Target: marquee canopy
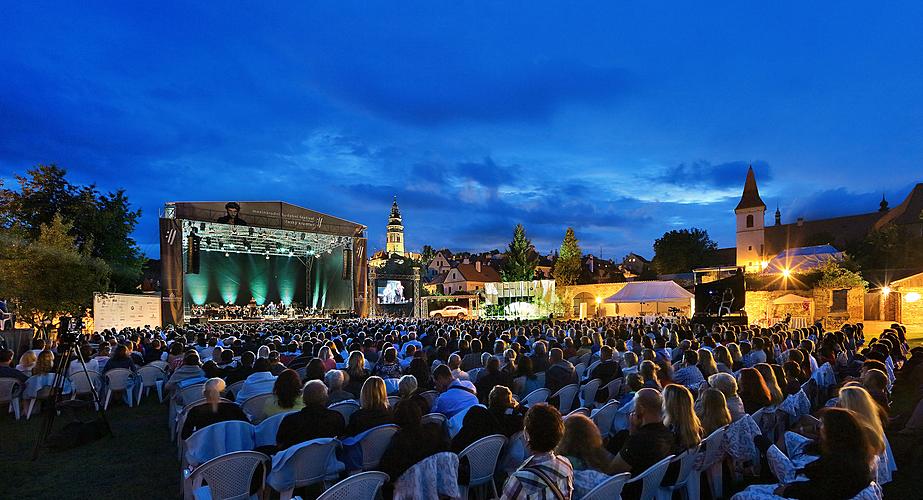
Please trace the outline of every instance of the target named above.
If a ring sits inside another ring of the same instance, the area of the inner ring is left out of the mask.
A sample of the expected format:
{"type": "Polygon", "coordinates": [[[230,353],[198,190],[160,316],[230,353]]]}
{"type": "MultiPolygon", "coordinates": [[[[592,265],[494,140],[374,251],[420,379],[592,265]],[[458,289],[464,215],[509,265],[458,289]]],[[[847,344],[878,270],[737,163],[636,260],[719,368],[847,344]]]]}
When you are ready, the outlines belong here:
{"type": "Polygon", "coordinates": [[[813,299],[789,293],[772,301],[774,305],[795,304],[800,304],[809,303],[813,302],[813,299]]]}
{"type": "Polygon", "coordinates": [[[688,301],[693,298],[693,294],[684,289],[676,283],[672,281],[651,281],[647,282],[629,282],[623,288],[613,295],[607,298],[604,302],[609,303],[635,303],[658,302],[675,302],[688,301]]]}

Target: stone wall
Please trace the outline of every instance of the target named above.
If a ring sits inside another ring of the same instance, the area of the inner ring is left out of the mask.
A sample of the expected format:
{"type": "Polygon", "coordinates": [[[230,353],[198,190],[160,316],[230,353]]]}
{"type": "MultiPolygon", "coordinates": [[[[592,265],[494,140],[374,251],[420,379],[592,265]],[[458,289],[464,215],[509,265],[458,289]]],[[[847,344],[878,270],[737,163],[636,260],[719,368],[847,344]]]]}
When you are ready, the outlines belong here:
{"type": "Polygon", "coordinates": [[[923,287],[901,287],[900,316],[900,322],[909,325],[923,325],[923,298],[919,299],[914,302],[906,302],[906,294],[911,293],[916,293],[923,296],[923,287]]]}
{"type": "MultiPolygon", "coordinates": [[[[769,326],[775,318],[781,318],[789,313],[794,317],[805,317],[810,324],[819,319],[829,316],[832,303],[832,290],[816,288],[811,290],[800,290],[746,291],[746,310],[750,324],[769,326]],[[773,301],[789,293],[813,299],[813,306],[806,310],[802,304],[785,305],[774,305],[773,301]]],[[[864,320],[864,308],[865,292],[864,288],[858,287],[849,290],[847,297],[847,304],[848,322],[857,322],[864,320]]],[[[843,316],[843,313],[832,313],[836,316],[843,316]]]]}
{"type": "MultiPolygon", "coordinates": [[[[565,319],[575,317],[573,303],[575,297],[582,293],[589,293],[594,299],[594,306],[596,297],[604,300],[622,289],[627,284],[623,282],[621,283],[613,283],[574,285],[564,287],[560,297],[564,306],[565,319]]],[[[600,310],[600,314],[605,315],[615,315],[615,308],[613,304],[603,304],[600,310]]],[[[594,312],[588,304],[588,315],[592,317],[594,312]]]]}

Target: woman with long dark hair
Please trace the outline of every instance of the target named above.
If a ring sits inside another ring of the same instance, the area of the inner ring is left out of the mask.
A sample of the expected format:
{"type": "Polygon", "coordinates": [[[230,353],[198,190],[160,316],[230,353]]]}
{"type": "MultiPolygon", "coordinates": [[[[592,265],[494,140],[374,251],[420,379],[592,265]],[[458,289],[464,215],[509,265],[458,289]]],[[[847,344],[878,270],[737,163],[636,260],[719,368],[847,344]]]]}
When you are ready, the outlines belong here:
{"type": "Polygon", "coordinates": [[[280,373],[275,382],[273,388],[273,393],[274,397],[267,400],[264,406],[264,412],[267,417],[280,413],[300,410],[304,405],[301,397],[302,389],[302,383],[298,374],[295,370],[287,369],[280,373]]]}
{"type": "Polygon", "coordinates": [[[771,394],[762,376],[758,370],[754,368],[745,368],[740,371],[738,383],[739,388],[738,393],[743,403],[745,411],[751,415],[772,403],[771,394]]]}

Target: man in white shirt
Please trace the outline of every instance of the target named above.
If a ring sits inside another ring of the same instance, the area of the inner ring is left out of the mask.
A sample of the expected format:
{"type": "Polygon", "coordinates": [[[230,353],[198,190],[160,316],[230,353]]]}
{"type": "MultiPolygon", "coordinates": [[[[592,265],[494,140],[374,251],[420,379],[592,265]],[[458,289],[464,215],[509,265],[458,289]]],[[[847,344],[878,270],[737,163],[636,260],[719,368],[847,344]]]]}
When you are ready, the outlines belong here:
{"type": "Polygon", "coordinates": [[[242,403],[248,399],[258,395],[272,393],[273,387],[277,378],[269,371],[270,367],[269,359],[261,358],[254,361],[254,372],[246,378],[244,384],[238,392],[235,401],[238,403],[242,403]]]}

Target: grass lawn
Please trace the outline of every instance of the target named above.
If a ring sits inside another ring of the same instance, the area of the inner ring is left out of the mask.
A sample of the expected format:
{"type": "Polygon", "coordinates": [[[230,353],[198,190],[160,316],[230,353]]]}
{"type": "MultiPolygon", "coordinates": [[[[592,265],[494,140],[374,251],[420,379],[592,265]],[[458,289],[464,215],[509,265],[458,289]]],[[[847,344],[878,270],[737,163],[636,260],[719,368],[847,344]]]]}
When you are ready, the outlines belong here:
{"type": "MultiPolygon", "coordinates": [[[[167,405],[157,403],[156,396],[148,396],[140,407],[128,408],[121,401],[111,404],[107,414],[115,435],[68,451],[44,451],[37,462],[30,461],[33,446],[45,416],[33,414],[29,421],[16,421],[12,414],[0,414],[0,475],[3,479],[3,498],[118,499],[179,498],[179,465],[175,447],[170,440],[167,425],[167,405]]],[[[55,423],[56,429],[65,424],[64,417],[58,417],[55,423]]]]}

